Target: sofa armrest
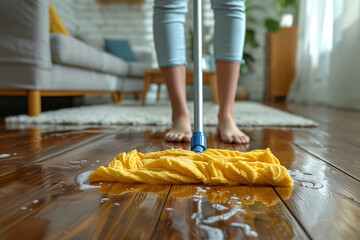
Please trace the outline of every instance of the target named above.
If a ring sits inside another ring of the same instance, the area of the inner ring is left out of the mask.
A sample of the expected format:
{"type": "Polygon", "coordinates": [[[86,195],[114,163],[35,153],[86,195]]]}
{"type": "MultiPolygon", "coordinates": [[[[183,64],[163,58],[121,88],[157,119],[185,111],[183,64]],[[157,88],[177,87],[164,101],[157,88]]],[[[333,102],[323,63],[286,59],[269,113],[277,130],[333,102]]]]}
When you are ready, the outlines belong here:
{"type": "Polygon", "coordinates": [[[49,30],[49,5],[48,0],[0,0],[0,64],[7,64],[11,63],[29,65],[46,70],[51,69],[50,37],[49,30]]]}

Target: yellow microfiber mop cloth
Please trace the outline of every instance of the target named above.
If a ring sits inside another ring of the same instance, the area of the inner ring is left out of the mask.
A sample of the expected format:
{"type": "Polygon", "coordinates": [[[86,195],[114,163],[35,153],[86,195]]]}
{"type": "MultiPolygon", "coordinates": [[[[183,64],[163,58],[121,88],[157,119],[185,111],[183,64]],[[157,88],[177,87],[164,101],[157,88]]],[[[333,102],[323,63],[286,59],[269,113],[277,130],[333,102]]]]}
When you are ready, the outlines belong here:
{"type": "Polygon", "coordinates": [[[106,167],[100,167],[90,175],[90,182],[105,181],[114,181],[124,183],[170,184],[178,184],[201,183],[212,185],[241,185],[239,184],[254,185],[292,186],[293,182],[285,167],[281,166],[278,159],[271,153],[270,149],[262,150],[256,150],[248,152],[242,152],[226,150],[209,149],[202,153],[196,153],[191,151],[178,149],[169,150],[144,154],[133,150],[128,153],[121,153],[106,167]]]}

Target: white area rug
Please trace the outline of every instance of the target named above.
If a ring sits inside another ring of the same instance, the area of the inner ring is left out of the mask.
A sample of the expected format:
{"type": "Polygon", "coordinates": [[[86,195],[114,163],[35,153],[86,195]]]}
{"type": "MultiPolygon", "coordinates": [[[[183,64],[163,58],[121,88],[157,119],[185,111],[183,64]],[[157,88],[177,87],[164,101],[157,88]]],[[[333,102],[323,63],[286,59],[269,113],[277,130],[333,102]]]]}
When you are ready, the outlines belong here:
{"type": "MultiPolygon", "coordinates": [[[[144,125],[171,125],[171,108],[169,102],[161,102],[142,106],[139,102],[129,101],[124,101],[119,104],[111,104],[88,106],[69,108],[53,111],[43,112],[39,117],[30,117],[26,115],[12,116],[6,118],[6,123],[35,123],[58,124],[97,124],[106,125],[121,124],[144,125]]],[[[237,101],[234,108],[235,114],[235,120],[238,126],[317,126],[317,123],[311,120],[270,107],[258,103],[245,101],[241,102],[237,101]]],[[[211,102],[204,102],[204,125],[217,125],[217,120],[218,106],[211,102]]],[[[193,113],[193,102],[188,103],[190,112],[193,113]]]]}

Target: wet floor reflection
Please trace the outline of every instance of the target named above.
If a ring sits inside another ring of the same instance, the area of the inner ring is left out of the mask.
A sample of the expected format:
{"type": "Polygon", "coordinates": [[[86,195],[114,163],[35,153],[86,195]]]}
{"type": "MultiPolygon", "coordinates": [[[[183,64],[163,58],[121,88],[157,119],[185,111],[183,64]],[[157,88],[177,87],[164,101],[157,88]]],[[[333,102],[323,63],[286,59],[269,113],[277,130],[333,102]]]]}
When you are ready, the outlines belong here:
{"type": "MultiPolygon", "coordinates": [[[[286,238],[284,239],[295,237],[293,220],[287,215],[284,216],[284,206],[272,187],[266,186],[218,186],[196,185],[172,185],[169,195],[163,192],[157,192],[149,189],[149,185],[143,184],[125,184],[109,182],[102,182],[99,190],[103,197],[112,199],[115,195],[126,196],[133,193],[140,194],[155,194],[167,200],[164,206],[161,219],[158,228],[162,230],[155,238],[187,238],[191,237],[203,239],[213,239],[210,236],[217,236],[214,239],[242,239],[248,237],[257,237],[286,238]]],[[[282,198],[286,199],[290,198],[292,191],[292,187],[281,187],[282,198]]]]}
{"type": "MultiPolygon", "coordinates": [[[[275,206],[280,200],[274,192],[273,187],[251,186],[217,186],[195,185],[175,185],[178,186],[176,191],[172,191],[171,195],[179,199],[197,199],[197,196],[206,196],[211,203],[224,204],[230,203],[233,204],[240,202],[245,205],[251,205],[256,202],[260,202],[267,206],[275,206]],[[203,189],[205,192],[199,192],[199,188],[203,189]]],[[[112,182],[101,182],[99,190],[102,194],[121,195],[130,192],[153,193],[159,194],[158,193],[149,191],[149,185],[145,184],[127,184],[112,182]]],[[[283,199],[286,200],[290,198],[293,188],[291,187],[279,187],[283,199]]],[[[159,196],[164,198],[165,196],[159,196]]]]}
{"type": "MultiPolygon", "coordinates": [[[[166,206],[174,208],[168,215],[169,220],[174,227],[179,226],[178,216],[190,202],[192,207],[190,227],[194,233],[202,238],[207,239],[211,236],[218,236],[213,239],[243,239],[247,237],[272,238],[289,238],[294,237],[293,226],[287,217],[282,217],[283,204],[271,187],[267,186],[216,186],[194,185],[173,185],[166,206]]],[[[285,197],[289,198],[293,189],[289,187],[283,189],[287,194],[285,197]]]]}

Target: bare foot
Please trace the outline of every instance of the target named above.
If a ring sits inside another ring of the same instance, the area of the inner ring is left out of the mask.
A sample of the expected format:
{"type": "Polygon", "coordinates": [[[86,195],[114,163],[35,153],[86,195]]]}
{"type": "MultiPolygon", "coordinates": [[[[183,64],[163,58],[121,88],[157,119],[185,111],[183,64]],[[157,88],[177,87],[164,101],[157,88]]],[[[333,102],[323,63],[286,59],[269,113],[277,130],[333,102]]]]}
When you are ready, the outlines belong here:
{"type": "Polygon", "coordinates": [[[219,117],[218,130],[221,141],[228,143],[247,144],[250,142],[250,138],[240,130],[239,129],[236,125],[232,116],[229,116],[225,117],[219,117]]]}
{"type": "Polygon", "coordinates": [[[189,116],[185,115],[184,116],[180,115],[182,116],[173,119],[173,126],[165,135],[165,140],[171,142],[190,142],[191,140],[192,134],[190,120],[189,116]]]}

